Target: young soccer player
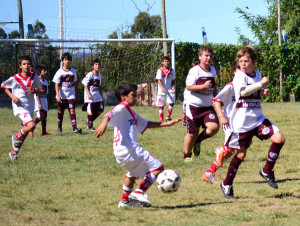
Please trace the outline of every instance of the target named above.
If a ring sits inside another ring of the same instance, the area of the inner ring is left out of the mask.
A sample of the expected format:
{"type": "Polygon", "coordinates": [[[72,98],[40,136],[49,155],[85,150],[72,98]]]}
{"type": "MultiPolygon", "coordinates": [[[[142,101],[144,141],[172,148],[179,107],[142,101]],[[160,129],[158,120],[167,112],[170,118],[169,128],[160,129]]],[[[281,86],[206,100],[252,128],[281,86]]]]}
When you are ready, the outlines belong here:
{"type": "Polygon", "coordinates": [[[215,79],[216,75],[215,68],[211,66],[213,55],[213,48],[206,46],[200,48],[198,55],[200,64],[190,69],[189,73],[186,80],[186,105],[187,127],[187,133],[185,137],[184,144],[184,161],[188,162],[192,161],[192,148],[196,158],[200,153],[200,143],[204,140],[211,137],[217,133],[219,129],[219,124],[217,115],[211,103],[211,98],[217,94],[215,79]],[[200,127],[201,126],[205,129],[198,135],[200,127]]]}
{"type": "Polygon", "coordinates": [[[96,59],[91,62],[92,71],[90,72],[83,78],[82,83],[84,86],[84,102],[85,102],[82,108],[83,111],[87,111],[88,115],[87,123],[89,132],[90,131],[94,131],[93,123],[104,110],[104,105],[102,96],[101,85],[101,79],[102,75],[99,71],[101,66],[100,60],[96,59]]]}
{"type": "Polygon", "coordinates": [[[149,122],[134,112],[131,107],[134,106],[137,100],[137,85],[125,83],[118,87],[115,92],[117,98],[120,102],[116,107],[105,115],[102,122],[94,133],[97,138],[103,135],[106,129],[107,125],[114,126],[114,137],[113,148],[115,157],[117,162],[126,168],[127,172],[125,176],[126,178],[123,187],[123,191],[122,198],[117,207],[128,207],[139,206],[150,207],[151,203],[144,194],[156,180],[157,176],[162,172],[164,168],[162,163],[139,145],[138,140],[138,133],[143,134],[147,128],[154,128],[170,126],[181,121],[181,118],[174,119],[170,121],[161,123],[155,122],[149,122]],[[134,182],[140,177],[144,177],[134,192],[134,182]]]}
{"type": "Polygon", "coordinates": [[[239,69],[235,75],[233,83],[236,101],[234,113],[232,117],[232,121],[233,133],[228,137],[227,144],[238,151],[231,160],[226,177],[220,185],[223,193],[226,198],[230,199],[234,198],[233,187],[233,182],[241,162],[245,159],[247,150],[251,144],[253,136],[257,137],[261,140],[271,139],[272,143],[269,150],[265,166],[258,172],[268,183],[273,188],[279,188],[275,180],[273,169],[278,158],[280,151],[285,143],[285,139],[283,135],[275,125],[265,117],[261,108],[260,92],[262,92],[265,97],[269,94],[269,90],[265,86],[270,80],[266,77],[261,78],[261,74],[256,70],[254,69],[257,61],[257,56],[253,48],[246,46],[239,50],[237,54],[237,60],[239,69]]]}
{"type": "Polygon", "coordinates": [[[37,65],[37,73],[38,73],[41,84],[45,92],[45,94],[44,95],[40,95],[34,94],[35,102],[35,110],[37,117],[34,121],[34,122],[36,125],[40,122],[41,122],[42,130],[42,137],[50,136],[50,135],[46,130],[47,116],[48,106],[48,92],[49,94],[48,86],[48,82],[45,78],[47,74],[47,69],[45,65],[39,64],[41,65],[37,65]]]}
{"type": "Polygon", "coordinates": [[[57,133],[62,133],[62,125],[65,108],[69,110],[70,118],[73,128],[73,132],[81,134],[82,130],[81,128],[77,128],[76,116],[75,111],[75,98],[79,99],[78,91],[77,78],[77,74],[75,69],[71,67],[72,57],[69,53],[64,53],[61,59],[64,66],[58,70],[52,80],[55,84],[56,98],[58,106],[58,116],[57,120],[58,122],[58,126],[57,133]]]}
{"type": "Polygon", "coordinates": [[[175,71],[171,68],[170,67],[170,59],[167,55],[162,58],[162,67],[158,69],[156,76],[156,80],[158,81],[158,93],[157,98],[156,105],[159,109],[159,114],[160,122],[164,122],[164,107],[166,103],[166,101],[169,105],[166,121],[170,121],[172,112],[175,102],[175,71]]]}
{"type": "Polygon", "coordinates": [[[21,71],[8,79],[1,84],[1,88],[5,89],[5,93],[12,99],[12,103],[13,111],[14,115],[19,117],[21,121],[23,126],[21,130],[16,134],[12,135],[12,145],[13,149],[9,153],[11,160],[17,160],[19,151],[25,140],[29,132],[35,130],[35,123],[33,122],[34,102],[34,93],[39,95],[44,93],[42,86],[38,77],[35,73],[30,73],[31,58],[27,56],[22,56],[19,61],[19,66],[21,71]],[[8,90],[11,89],[12,91],[8,90]]]}

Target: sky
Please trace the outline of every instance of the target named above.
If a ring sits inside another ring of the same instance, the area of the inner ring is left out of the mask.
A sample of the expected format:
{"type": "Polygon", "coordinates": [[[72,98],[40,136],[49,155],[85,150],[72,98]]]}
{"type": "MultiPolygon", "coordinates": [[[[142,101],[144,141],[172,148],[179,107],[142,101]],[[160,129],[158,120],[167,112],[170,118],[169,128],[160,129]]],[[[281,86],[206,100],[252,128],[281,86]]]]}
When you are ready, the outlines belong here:
{"type": "MultiPolygon", "coordinates": [[[[168,36],[176,41],[203,43],[202,32],[202,27],[205,27],[209,43],[218,43],[237,44],[238,40],[238,35],[235,30],[237,26],[245,36],[253,40],[256,40],[243,19],[234,11],[238,7],[254,15],[268,15],[266,0],[165,0],[167,29],[168,36]]],[[[67,31],[66,38],[81,39],[88,39],[93,38],[100,39],[104,39],[119,27],[124,31],[133,24],[135,16],[141,11],[146,11],[151,15],[161,15],[161,0],[64,0],[65,4],[66,22],[67,31]]],[[[22,0],[25,33],[27,33],[27,24],[33,24],[37,19],[45,25],[47,30],[46,34],[51,38],[55,39],[59,38],[59,0],[22,0]]],[[[14,22],[18,21],[18,15],[17,0],[2,0],[0,10],[0,22],[14,22]]],[[[0,27],[9,33],[13,30],[18,30],[18,24],[9,23],[5,24],[0,23],[0,27]]]]}

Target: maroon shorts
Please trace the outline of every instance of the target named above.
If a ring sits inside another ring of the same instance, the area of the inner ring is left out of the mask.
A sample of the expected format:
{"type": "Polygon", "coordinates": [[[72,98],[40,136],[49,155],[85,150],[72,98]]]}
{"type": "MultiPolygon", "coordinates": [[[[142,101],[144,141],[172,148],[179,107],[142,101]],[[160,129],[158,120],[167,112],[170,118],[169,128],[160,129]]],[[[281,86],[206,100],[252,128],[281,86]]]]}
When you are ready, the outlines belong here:
{"type": "Polygon", "coordinates": [[[104,110],[104,102],[102,101],[98,101],[100,102],[84,103],[82,107],[82,111],[86,111],[91,114],[94,114],[99,112],[103,112],[104,110]]]}
{"type": "Polygon", "coordinates": [[[211,122],[215,123],[219,125],[219,123],[217,115],[213,107],[212,106],[208,107],[203,107],[199,108],[191,106],[189,106],[190,108],[191,113],[193,117],[193,119],[189,119],[191,118],[187,117],[187,132],[191,134],[195,133],[195,132],[199,131],[200,127],[206,128],[205,124],[209,122],[211,122]]]}
{"type": "Polygon", "coordinates": [[[241,133],[233,133],[230,135],[225,143],[225,145],[231,148],[240,149],[246,149],[250,147],[253,137],[254,136],[255,136],[261,140],[266,140],[270,138],[274,134],[279,131],[278,127],[275,126],[272,122],[267,119],[265,119],[259,126],[247,132],[241,133]]]}
{"type": "Polygon", "coordinates": [[[62,99],[61,102],[57,102],[58,106],[58,111],[62,112],[66,109],[75,109],[75,99],[62,99]]]}

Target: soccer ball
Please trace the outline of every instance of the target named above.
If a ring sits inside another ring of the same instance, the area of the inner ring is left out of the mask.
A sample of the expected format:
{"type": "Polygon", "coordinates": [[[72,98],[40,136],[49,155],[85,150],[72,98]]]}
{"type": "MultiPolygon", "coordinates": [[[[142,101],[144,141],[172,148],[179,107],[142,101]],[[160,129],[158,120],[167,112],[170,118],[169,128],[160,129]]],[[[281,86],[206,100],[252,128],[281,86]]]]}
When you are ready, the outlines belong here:
{"type": "Polygon", "coordinates": [[[169,193],[176,192],[180,186],[181,182],[181,179],[179,175],[176,171],[170,169],[166,169],[168,170],[165,170],[158,175],[156,182],[158,189],[165,193],[169,193]]]}

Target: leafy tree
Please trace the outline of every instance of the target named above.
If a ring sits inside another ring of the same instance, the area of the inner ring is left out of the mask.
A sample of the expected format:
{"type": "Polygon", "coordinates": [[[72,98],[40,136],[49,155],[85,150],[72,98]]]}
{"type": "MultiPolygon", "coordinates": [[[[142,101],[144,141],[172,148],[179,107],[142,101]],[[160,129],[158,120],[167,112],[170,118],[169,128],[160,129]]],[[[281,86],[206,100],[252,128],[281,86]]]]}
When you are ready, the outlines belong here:
{"type": "MultiPolygon", "coordinates": [[[[236,8],[236,12],[239,13],[244,20],[258,39],[260,44],[266,43],[271,44],[278,44],[278,38],[277,25],[278,21],[277,10],[277,0],[267,0],[268,6],[269,16],[261,16],[259,15],[255,16],[245,11],[240,8],[236,8]]],[[[300,43],[300,0],[281,0],[281,29],[286,31],[288,38],[290,43],[300,43]]],[[[237,31],[240,36],[239,40],[242,45],[254,43],[246,37],[241,34],[237,27],[237,31]]]]}
{"type": "Polygon", "coordinates": [[[15,39],[20,38],[20,33],[16,30],[13,31],[9,34],[8,35],[10,39],[15,39]]]}
{"type": "Polygon", "coordinates": [[[3,28],[0,28],[0,38],[3,39],[7,38],[7,35],[3,28]]]}
{"type": "MultiPolygon", "coordinates": [[[[47,34],[46,33],[46,27],[43,23],[38,20],[37,19],[33,25],[33,30],[34,34],[33,38],[40,39],[47,39],[49,38],[47,34]]],[[[29,34],[27,34],[27,38],[29,38],[29,34]]]]}

